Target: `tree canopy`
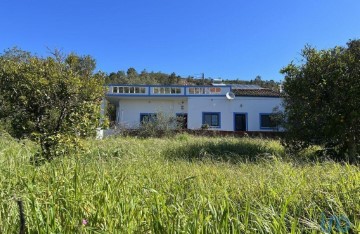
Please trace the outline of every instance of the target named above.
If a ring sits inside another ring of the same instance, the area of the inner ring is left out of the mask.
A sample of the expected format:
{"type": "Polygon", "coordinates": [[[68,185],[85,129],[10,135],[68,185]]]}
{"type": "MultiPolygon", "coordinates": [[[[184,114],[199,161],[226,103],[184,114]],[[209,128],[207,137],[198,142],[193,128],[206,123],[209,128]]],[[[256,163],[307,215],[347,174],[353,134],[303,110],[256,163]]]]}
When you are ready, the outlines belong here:
{"type": "Polygon", "coordinates": [[[337,47],[326,50],[317,50],[307,45],[302,52],[302,64],[299,65],[291,63],[280,71],[285,75],[284,89],[286,93],[284,97],[287,136],[285,143],[290,149],[299,150],[312,145],[323,145],[327,151],[335,155],[340,159],[347,158],[353,162],[359,154],[360,132],[360,40],[352,40],[348,42],[346,47],[337,47]]]}
{"type": "Polygon", "coordinates": [[[103,84],[104,74],[94,72],[96,64],[94,59],[89,56],[79,56],[75,54],[64,56],[56,50],[52,56],[44,58],[34,55],[28,52],[14,48],[4,52],[0,57],[0,120],[9,124],[8,132],[16,138],[29,137],[38,141],[41,147],[41,155],[48,159],[64,153],[73,148],[77,147],[77,139],[94,133],[99,121],[100,103],[104,94],[103,84]]]}
{"type": "MultiPolygon", "coordinates": [[[[173,72],[171,74],[167,74],[162,72],[149,72],[144,69],[140,74],[132,67],[125,71],[112,72],[107,75],[105,79],[105,84],[126,84],[133,85],[131,84],[148,85],[211,85],[213,79],[209,77],[202,79],[191,76],[186,77],[182,77],[173,72]]],[[[239,84],[258,85],[264,88],[268,88],[274,90],[278,90],[280,83],[273,80],[262,80],[261,76],[257,75],[253,80],[223,80],[224,84],[239,84]]]]}

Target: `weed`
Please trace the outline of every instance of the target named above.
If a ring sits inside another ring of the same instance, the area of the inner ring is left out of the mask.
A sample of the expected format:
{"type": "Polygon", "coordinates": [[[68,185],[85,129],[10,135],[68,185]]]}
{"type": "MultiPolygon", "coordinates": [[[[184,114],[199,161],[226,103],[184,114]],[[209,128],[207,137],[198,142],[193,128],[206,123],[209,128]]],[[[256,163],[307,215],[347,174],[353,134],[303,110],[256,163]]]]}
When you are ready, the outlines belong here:
{"type": "Polygon", "coordinates": [[[87,150],[81,154],[55,159],[40,166],[32,165],[29,160],[38,147],[29,141],[16,141],[6,135],[0,136],[0,233],[17,233],[19,228],[18,208],[12,197],[22,197],[27,233],[312,233],[321,232],[322,215],[329,217],[344,217],[348,220],[349,230],[355,233],[360,231],[360,170],[357,166],[327,161],[300,164],[298,159],[286,154],[278,141],[252,138],[214,137],[198,137],[186,134],[182,134],[170,139],[122,137],[115,137],[104,140],[87,140],[82,143],[87,150]]]}

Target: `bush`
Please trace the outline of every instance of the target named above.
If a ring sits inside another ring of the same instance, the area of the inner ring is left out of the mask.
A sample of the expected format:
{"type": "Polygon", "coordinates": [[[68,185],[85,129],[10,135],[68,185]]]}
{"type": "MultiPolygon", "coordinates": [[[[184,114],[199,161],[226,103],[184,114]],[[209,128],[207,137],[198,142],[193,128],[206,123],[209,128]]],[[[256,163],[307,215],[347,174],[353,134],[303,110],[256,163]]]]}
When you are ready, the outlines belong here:
{"type": "Polygon", "coordinates": [[[14,48],[5,52],[0,58],[0,100],[1,104],[0,111],[0,120],[5,121],[9,133],[15,138],[31,138],[40,144],[41,149],[37,155],[49,160],[54,157],[66,154],[72,149],[78,149],[78,138],[91,136],[95,134],[95,130],[99,123],[100,103],[104,92],[102,84],[105,76],[101,73],[93,73],[95,62],[90,56],[79,56],[72,54],[65,56],[56,51],[51,57],[44,58],[32,55],[28,52],[14,48]]]}
{"type": "Polygon", "coordinates": [[[178,118],[174,116],[160,112],[161,113],[157,113],[156,118],[146,120],[141,123],[138,129],[138,136],[143,137],[168,137],[173,136],[176,134],[177,130],[181,129],[181,120],[178,118]]]}
{"type": "Polygon", "coordinates": [[[354,162],[359,160],[360,146],[360,112],[358,111],[360,100],[360,40],[352,40],[347,43],[347,47],[336,47],[332,49],[319,51],[313,48],[308,46],[302,51],[303,63],[299,65],[291,63],[281,71],[285,76],[284,89],[286,93],[284,96],[286,138],[284,142],[286,146],[294,151],[300,151],[310,146],[319,145],[324,147],[329,155],[333,155],[335,160],[344,160],[354,162]]]}

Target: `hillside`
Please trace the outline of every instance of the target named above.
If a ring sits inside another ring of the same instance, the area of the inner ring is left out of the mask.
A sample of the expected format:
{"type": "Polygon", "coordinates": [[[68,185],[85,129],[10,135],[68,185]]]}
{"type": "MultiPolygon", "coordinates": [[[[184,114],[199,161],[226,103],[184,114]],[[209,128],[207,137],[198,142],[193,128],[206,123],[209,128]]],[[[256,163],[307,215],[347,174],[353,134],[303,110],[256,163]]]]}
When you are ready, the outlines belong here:
{"type": "MultiPolygon", "coordinates": [[[[144,70],[139,73],[133,68],[128,68],[127,72],[123,71],[113,72],[107,75],[105,82],[107,84],[132,84],[155,85],[211,85],[213,79],[209,77],[193,77],[195,76],[182,77],[174,73],[168,74],[160,72],[148,72],[144,70]]],[[[222,81],[226,84],[251,84],[258,85],[264,88],[268,88],[274,90],[278,90],[280,83],[273,80],[262,80],[260,76],[256,76],[253,80],[233,80],[225,79],[222,81]]],[[[220,77],[215,79],[221,79],[220,77]]]]}

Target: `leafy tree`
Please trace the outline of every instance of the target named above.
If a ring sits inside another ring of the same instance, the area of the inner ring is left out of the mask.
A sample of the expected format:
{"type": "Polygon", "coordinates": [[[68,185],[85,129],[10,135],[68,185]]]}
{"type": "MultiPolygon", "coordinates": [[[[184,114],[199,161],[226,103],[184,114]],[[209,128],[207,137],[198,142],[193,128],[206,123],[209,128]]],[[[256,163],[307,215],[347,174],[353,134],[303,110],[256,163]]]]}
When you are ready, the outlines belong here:
{"type": "Polygon", "coordinates": [[[170,85],[179,83],[180,80],[178,75],[177,77],[175,72],[173,72],[173,74],[172,72],[168,78],[168,84],[170,85]]]}
{"type": "Polygon", "coordinates": [[[156,80],[152,75],[152,73],[149,73],[144,69],[139,76],[139,77],[141,84],[145,84],[150,85],[158,84],[156,80]]]}
{"type": "Polygon", "coordinates": [[[124,71],[118,71],[117,73],[113,72],[106,76],[105,80],[105,84],[128,84],[129,80],[128,80],[126,75],[124,71]]]}
{"type": "Polygon", "coordinates": [[[127,71],[127,75],[128,79],[133,79],[137,78],[138,74],[136,70],[135,69],[135,68],[130,67],[127,71]]]}
{"type": "Polygon", "coordinates": [[[285,118],[283,110],[281,110],[279,106],[275,106],[277,107],[274,107],[270,116],[270,120],[274,125],[274,131],[280,131],[285,123],[285,118]]]}
{"type": "Polygon", "coordinates": [[[254,84],[261,85],[262,85],[262,81],[263,83],[261,76],[259,75],[257,75],[254,80],[254,84]]]}
{"type": "Polygon", "coordinates": [[[164,85],[168,84],[168,74],[167,74],[160,72],[151,72],[150,75],[155,79],[158,84],[164,85]]]}
{"type": "Polygon", "coordinates": [[[332,49],[319,51],[307,45],[302,51],[303,63],[299,65],[292,63],[285,67],[281,71],[285,76],[284,88],[286,92],[284,99],[286,121],[287,135],[285,143],[290,149],[297,150],[303,149],[312,145],[323,145],[328,152],[332,152],[338,159],[343,159],[347,158],[351,161],[355,161],[359,153],[360,133],[360,40],[352,40],[347,43],[347,47],[336,47],[332,49]]]}
{"type": "MultiPolygon", "coordinates": [[[[88,77],[92,74],[96,67],[96,61],[89,55],[83,56],[79,56],[73,53],[72,53],[66,57],[65,60],[66,64],[70,65],[74,71],[76,71],[79,75],[84,77],[88,77]]],[[[60,53],[58,52],[56,50],[54,55],[56,56],[60,53]]]]}
{"type": "Polygon", "coordinates": [[[43,58],[15,48],[6,51],[0,57],[0,92],[1,102],[5,104],[0,119],[7,119],[11,125],[11,134],[16,138],[29,137],[39,142],[41,147],[40,155],[49,160],[55,156],[65,154],[79,147],[78,138],[88,136],[94,133],[98,124],[100,103],[104,93],[103,85],[104,77],[103,73],[94,73],[95,60],[88,56],[80,56],[73,54],[64,57],[56,50],[52,57],[43,58]]]}

